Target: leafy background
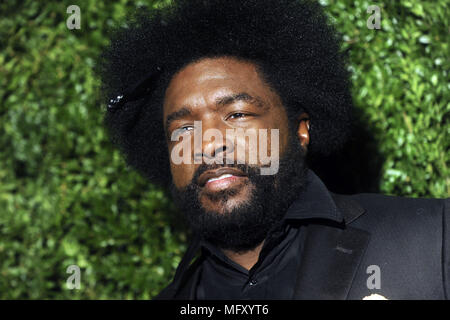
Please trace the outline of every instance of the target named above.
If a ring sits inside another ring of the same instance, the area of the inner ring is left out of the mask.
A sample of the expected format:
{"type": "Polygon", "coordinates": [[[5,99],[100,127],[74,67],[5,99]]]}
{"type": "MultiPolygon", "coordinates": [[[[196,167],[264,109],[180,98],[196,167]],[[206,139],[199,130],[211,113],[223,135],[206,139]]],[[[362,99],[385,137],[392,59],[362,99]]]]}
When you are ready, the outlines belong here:
{"type": "MultiPolygon", "coordinates": [[[[98,79],[93,71],[98,54],[108,43],[108,27],[124,23],[125,16],[141,6],[153,7],[164,5],[167,1],[45,1],[18,1],[7,0],[0,3],[0,299],[149,299],[156,295],[171,279],[185,249],[188,235],[176,215],[176,211],[164,192],[148,183],[135,172],[127,168],[119,153],[112,147],[101,124],[103,102],[100,98],[98,79]],[[81,30],[69,30],[66,25],[67,7],[75,3],[81,8],[81,30]],[[81,267],[81,290],[68,290],[66,268],[73,263],[81,267]]],[[[409,0],[380,2],[359,0],[321,0],[322,4],[344,39],[344,49],[349,51],[354,88],[353,94],[362,122],[375,141],[379,162],[379,177],[375,190],[386,194],[415,197],[448,197],[450,191],[449,152],[449,15],[446,1],[423,1],[409,0]],[[366,9],[375,3],[381,10],[381,30],[369,30],[366,25],[369,14],[366,9]]]]}

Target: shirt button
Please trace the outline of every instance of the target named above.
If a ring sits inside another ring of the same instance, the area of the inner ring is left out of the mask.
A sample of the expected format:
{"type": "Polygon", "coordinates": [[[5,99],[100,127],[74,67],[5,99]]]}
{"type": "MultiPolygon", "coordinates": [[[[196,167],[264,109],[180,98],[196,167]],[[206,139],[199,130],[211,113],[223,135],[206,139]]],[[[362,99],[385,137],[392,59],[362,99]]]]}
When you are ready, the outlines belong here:
{"type": "Polygon", "coordinates": [[[252,286],[256,285],[258,283],[256,279],[252,279],[251,281],[250,279],[249,285],[252,286]]]}

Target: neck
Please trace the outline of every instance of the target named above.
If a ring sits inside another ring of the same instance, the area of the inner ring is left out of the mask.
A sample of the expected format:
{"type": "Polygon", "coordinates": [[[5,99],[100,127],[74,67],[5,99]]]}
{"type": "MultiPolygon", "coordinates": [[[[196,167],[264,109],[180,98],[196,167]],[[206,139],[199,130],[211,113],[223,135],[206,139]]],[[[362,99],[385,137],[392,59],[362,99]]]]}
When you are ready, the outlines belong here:
{"type": "Polygon", "coordinates": [[[237,252],[229,250],[223,250],[224,254],[230,259],[243,267],[247,270],[250,270],[257,262],[259,258],[259,255],[263,246],[264,242],[263,240],[256,248],[255,248],[251,250],[243,252],[237,252]]]}

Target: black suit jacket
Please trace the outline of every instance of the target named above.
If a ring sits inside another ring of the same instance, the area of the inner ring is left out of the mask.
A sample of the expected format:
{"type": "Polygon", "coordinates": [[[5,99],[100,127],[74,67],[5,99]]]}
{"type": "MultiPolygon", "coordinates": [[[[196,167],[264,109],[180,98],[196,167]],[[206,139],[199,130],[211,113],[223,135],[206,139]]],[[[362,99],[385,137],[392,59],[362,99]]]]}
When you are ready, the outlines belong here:
{"type": "MultiPolygon", "coordinates": [[[[388,196],[376,194],[339,195],[328,192],[325,187],[323,192],[327,192],[344,218],[344,223],[340,224],[328,223],[322,219],[305,219],[306,241],[302,253],[300,269],[295,277],[295,299],[362,299],[375,293],[389,299],[449,299],[450,291],[450,199],[419,199],[388,196]],[[373,280],[377,275],[379,281],[373,280]]],[[[201,272],[202,259],[201,255],[192,262],[199,250],[199,241],[195,239],[188,249],[176,272],[173,282],[158,295],[155,299],[194,299],[196,286],[201,272]]]]}

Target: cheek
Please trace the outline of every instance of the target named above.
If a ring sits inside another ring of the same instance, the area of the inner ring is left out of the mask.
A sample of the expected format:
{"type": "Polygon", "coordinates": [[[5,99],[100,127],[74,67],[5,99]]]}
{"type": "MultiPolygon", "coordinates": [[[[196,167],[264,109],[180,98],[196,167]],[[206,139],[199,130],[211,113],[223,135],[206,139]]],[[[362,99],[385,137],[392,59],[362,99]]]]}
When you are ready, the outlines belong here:
{"type": "Polygon", "coordinates": [[[178,188],[182,188],[186,186],[190,183],[191,183],[193,175],[194,175],[195,169],[194,165],[184,164],[173,164],[171,161],[170,168],[174,185],[178,188]]]}
{"type": "Polygon", "coordinates": [[[272,158],[272,156],[280,156],[286,148],[288,143],[288,131],[287,120],[279,116],[272,115],[264,120],[267,120],[256,124],[250,128],[246,128],[245,134],[238,134],[232,137],[235,139],[234,161],[240,163],[245,163],[251,165],[267,165],[267,158],[272,158]],[[261,161],[263,157],[265,160],[261,161]]]}
{"type": "MultiPolygon", "coordinates": [[[[273,124],[273,129],[278,129],[278,142],[276,138],[273,142],[278,143],[278,145],[274,147],[277,147],[278,149],[280,157],[284,152],[287,147],[289,139],[289,128],[288,119],[285,111],[283,110],[279,110],[280,112],[276,114],[277,115],[272,118],[274,119],[273,124]]],[[[269,136],[268,138],[268,142],[270,145],[271,140],[269,136]]],[[[269,153],[271,149],[269,147],[269,153]]]]}
{"type": "Polygon", "coordinates": [[[248,131],[246,136],[242,135],[236,136],[236,148],[234,157],[248,164],[253,165],[257,164],[259,166],[268,164],[262,162],[260,158],[265,158],[265,161],[274,156],[281,156],[287,148],[289,135],[287,120],[280,116],[272,116],[268,120],[258,124],[248,131]]]}
{"type": "Polygon", "coordinates": [[[169,153],[170,169],[172,177],[172,181],[177,188],[181,188],[186,186],[190,184],[195,171],[195,165],[194,165],[190,155],[184,159],[183,154],[185,152],[181,152],[181,158],[177,158],[175,163],[172,158],[174,155],[174,148],[169,148],[169,153]]]}
{"type": "Polygon", "coordinates": [[[266,160],[267,162],[269,158],[272,161],[278,158],[283,154],[287,147],[288,143],[288,131],[286,127],[275,124],[272,128],[266,130],[266,132],[263,137],[262,141],[265,145],[262,150],[260,147],[259,151],[263,153],[263,156],[267,156],[266,160]]]}
{"type": "Polygon", "coordinates": [[[191,181],[195,171],[195,165],[193,164],[193,160],[191,152],[189,152],[190,147],[192,143],[189,139],[184,142],[184,139],[180,139],[180,141],[174,142],[167,142],[169,154],[170,168],[173,183],[177,188],[181,188],[187,186],[191,181]]]}

